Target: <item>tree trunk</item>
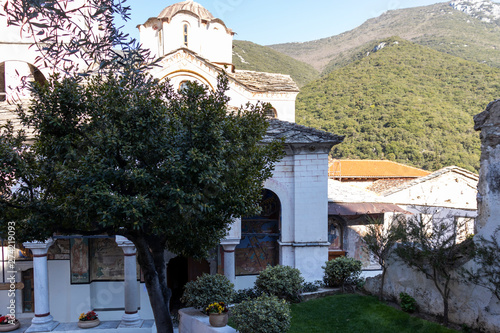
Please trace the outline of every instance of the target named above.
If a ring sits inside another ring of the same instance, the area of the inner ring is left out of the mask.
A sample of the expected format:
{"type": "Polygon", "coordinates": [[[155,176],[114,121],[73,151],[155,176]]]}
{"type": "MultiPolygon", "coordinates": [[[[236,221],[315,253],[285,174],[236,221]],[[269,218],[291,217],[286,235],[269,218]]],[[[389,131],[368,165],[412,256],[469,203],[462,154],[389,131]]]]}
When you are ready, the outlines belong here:
{"type": "Polygon", "coordinates": [[[386,272],[386,268],[384,267],[382,267],[383,270],[381,279],[381,283],[379,291],[379,300],[382,301],[383,299],[383,294],[385,279],[386,272]]]}
{"type": "Polygon", "coordinates": [[[130,239],[136,246],[138,254],[138,259],[141,269],[143,270],[145,282],[149,297],[156,325],[157,333],[173,333],[173,324],[169,309],[169,305],[171,294],[171,290],[167,287],[166,272],[166,266],[164,256],[164,250],[162,246],[149,246],[145,238],[140,236],[134,239],[130,239]]]}
{"type": "Polygon", "coordinates": [[[444,308],[443,315],[443,324],[444,326],[448,326],[448,321],[449,323],[448,316],[448,310],[449,306],[448,301],[448,297],[443,297],[444,308]]]}

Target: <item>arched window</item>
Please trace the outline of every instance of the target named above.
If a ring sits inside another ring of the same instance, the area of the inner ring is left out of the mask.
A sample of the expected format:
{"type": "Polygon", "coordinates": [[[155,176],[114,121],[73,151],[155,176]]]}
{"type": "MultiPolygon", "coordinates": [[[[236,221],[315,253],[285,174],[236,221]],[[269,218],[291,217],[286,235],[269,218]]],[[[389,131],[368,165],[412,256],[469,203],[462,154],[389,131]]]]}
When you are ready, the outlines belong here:
{"type": "Polygon", "coordinates": [[[183,43],[185,47],[188,47],[188,24],[184,24],[183,29],[183,43]]]}
{"type": "Polygon", "coordinates": [[[245,217],[241,218],[241,242],[236,248],[235,253],[236,275],[254,275],[265,269],[269,265],[274,266],[279,264],[279,248],[278,241],[280,237],[280,225],[281,205],[278,196],[273,192],[269,190],[264,190],[262,194],[261,206],[262,210],[261,214],[257,216],[245,217]]]}
{"type": "Polygon", "coordinates": [[[271,108],[266,109],[265,114],[266,117],[270,119],[274,119],[277,118],[277,112],[275,108],[271,107],[271,108]]]}
{"type": "Polygon", "coordinates": [[[178,91],[179,93],[184,92],[186,91],[188,84],[189,81],[187,80],[183,80],[185,81],[180,82],[178,89],[178,91]]]}

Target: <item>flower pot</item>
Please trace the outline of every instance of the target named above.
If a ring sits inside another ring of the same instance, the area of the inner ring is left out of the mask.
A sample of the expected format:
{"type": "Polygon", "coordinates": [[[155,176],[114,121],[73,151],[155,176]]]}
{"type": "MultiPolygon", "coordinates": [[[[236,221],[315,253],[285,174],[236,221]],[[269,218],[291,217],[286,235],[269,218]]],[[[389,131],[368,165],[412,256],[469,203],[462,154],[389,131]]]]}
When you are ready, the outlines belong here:
{"type": "Polygon", "coordinates": [[[94,319],[96,320],[80,321],[78,323],[78,327],[83,328],[81,329],[92,328],[98,326],[100,323],[99,319],[94,319]]]}
{"type": "Polygon", "coordinates": [[[228,313],[224,313],[220,314],[210,313],[209,316],[209,322],[211,326],[216,327],[223,327],[227,325],[228,319],[228,313]]]}
{"type": "Polygon", "coordinates": [[[7,332],[12,331],[20,327],[20,323],[17,319],[14,324],[4,324],[0,325],[0,332],[7,332]]]}

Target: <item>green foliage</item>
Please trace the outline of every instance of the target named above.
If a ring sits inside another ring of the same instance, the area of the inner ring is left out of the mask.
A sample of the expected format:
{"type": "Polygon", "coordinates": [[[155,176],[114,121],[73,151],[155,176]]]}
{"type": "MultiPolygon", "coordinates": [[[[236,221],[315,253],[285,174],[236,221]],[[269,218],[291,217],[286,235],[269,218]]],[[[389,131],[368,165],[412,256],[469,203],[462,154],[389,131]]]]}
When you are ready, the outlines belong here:
{"type": "Polygon", "coordinates": [[[258,288],[252,287],[254,288],[249,288],[237,290],[233,299],[233,303],[240,303],[243,301],[247,300],[254,299],[262,295],[262,292],[257,289],[258,288]]]}
{"type": "Polygon", "coordinates": [[[408,294],[403,292],[402,291],[399,295],[401,309],[406,312],[411,313],[415,312],[417,307],[416,300],[408,294]]]}
{"type": "Polygon", "coordinates": [[[473,128],[472,116],[482,111],[489,101],[496,99],[500,84],[500,70],[441,53],[397,38],[392,38],[373,43],[372,47],[385,40],[387,44],[384,48],[303,87],[297,98],[296,109],[297,123],[346,136],[343,143],[334,147],[331,154],[334,158],[355,159],[387,159],[433,171],[449,165],[455,165],[477,172],[479,168],[480,142],[473,128]]]}
{"type": "Polygon", "coordinates": [[[199,309],[206,309],[210,304],[223,302],[228,305],[232,301],[234,294],[234,286],[224,275],[216,274],[214,275],[204,274],[195,280],[189,282],[185,285],[185,289],[181,301],[186,303],[186,305],[199,309]]]}
{"type": "Polygon", "coordinates": [[[287,332],[290,326],[291,316],[290,311],[290,307],[285,300],[281,300],[274,296],[264,294],[255,299],[244,301],[242,303],[235,305],[231,312],[231,320],[235,328],[241,333],[282,333],[287,332]]]}
{"type": "Polygon", "coordinates": [[[265,46],[263,46],[247,41],[233,40],[233,65],[238,69],[286,74],[290,75],[300,88],[309,82],[319,77],[319,72],[309,65],[301,61],[296,60],[290,57],[265,46]]]}
{"type": "Polygon", "coordinates": [[[340,257],[326,262],[326,266],[321,267],[325,270],[323,281],[327,287],[341,287],[344,292],[345,285],[349,285],[356,284],[361,273],[362,267],[361,261],[348,257],[340,257]]]}
{"type": "Polygon", "coordinates": [[[302,43],[288,43],[268,46],[275,50],[311,65],[325,75],[356,60],[372,51],[375,41],[397,35],[402,38],[430,48],[472,61],[486,64],[493,67],[500,67],[500,55],[498,51],[500,47],[500,35],[499,22],[484,22],[479,18],[475,18],[452,8],[447,2],[432,5],[387,11],[378,17],[368,20],[358,27],[338,35],[302,43]],[[368,49],[367,44],[373,45],[368,49]]]}
{"type": "Polygon", "coordinates": [[[270,294],[289,301],[297,301],[299,297],[299,293],[302,287],[304,280],[299,270],[288,266],[277,265],[275,266],[269,266],[264,270],[260,272],[255,283],[256,289],[263,293],[270,294]]]}
{"type": "Polygon", "coordinates": [[[444,327],[436,323],[427,321],[398,310],[379,301],[375,297],[356,294],[340,294],[291,305],[292,313],[292,322],[289,333],[304,333],[346,332],[367,333],[391,333],[395,332],[404,333],[452,333],[457,331],[444,327]]]}
{"type": "Polygon", "coordinates": [[[314,292],[324,287],[324,285],[323,281],[319,280],[312,282],[304,282],[302,285],[301,292],[307,293],[308,292],[314,292]]]}

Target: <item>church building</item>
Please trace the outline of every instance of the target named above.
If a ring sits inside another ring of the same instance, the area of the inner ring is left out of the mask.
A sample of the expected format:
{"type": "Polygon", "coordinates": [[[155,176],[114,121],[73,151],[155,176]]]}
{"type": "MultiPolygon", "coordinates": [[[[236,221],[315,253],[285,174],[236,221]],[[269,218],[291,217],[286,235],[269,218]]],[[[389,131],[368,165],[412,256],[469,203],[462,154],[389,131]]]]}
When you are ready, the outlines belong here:
{"type": "MultiPolygon", "coordinates": [[[[252,287],[258,273],[268,265],[288,265],[299,269],[307,282],[323,278],[322,267],[327,260],[330,244],[328,240],[328,158],[331,147],[342,142],[343,137],[295,124],[295,99],[300,90],[289,75],[239,70],[232,64],[232,43],[234,32],[198,3],[188,0],[171,5],[139,26],[141,46],[150,50],[153,57],[159,59],[159,66],[150,71],[153,76],[162,80],[168,79],[175,89],[181,89],[186,82],[193,81],[203,84],[209,89],[216,89],[218,74],[226,72],[229,79],[229,107],[237,108],[248,103],[269,102],[273,108],[269,115],[269,128],[263,144],[275,138],[284,138],[286,155],[275,167],[273,177],[264,183],[260,216],[237,218],[226,236],[207,260],[197,261],[166,251],[168,284],[174,293],[173,302],[179,296],[185,283],[204,273],[220,273],[226,275],[238,289],[252,287]]],[[[143,321],[153,318],[145,285],[135,259],[135,247],[124,237],[95,237],[55,236],[45,242],[19,244],[17,250],[16,282],[21,282],[15,294],[17,318],[33,318],[30,330],[52,330],[60,323],[77,321],[80,313],[94,309],[102,320],[119,320],[122,327],[137,327],[136,332],[141,332],[143,321]]],[[[9,75],[13,59],[2,49],[0,56],[0,95],[8,99],[9,75]]],[[[21,60],[26,71],[31,71],[33,79],[44,79],[37,73],[48,74],[34,66],[35,60],[27,52],[21,60]]],[[[8,105],[0,101],[0,123],[13,117],[8,105]]],[[[8,305],[7,290],[0,290],[0,314],[8,305]]],[[[7,265],[3,260],[0,285],[6,286],[7,265]]],[[[21,41],[14,41],[10,47],[22,49],[21,41]]],[[[0,47],[5,48],[8,44],[0,42],[0,47]]],[[[0,40],[10,37],[0,36],[0,40]]]]}

